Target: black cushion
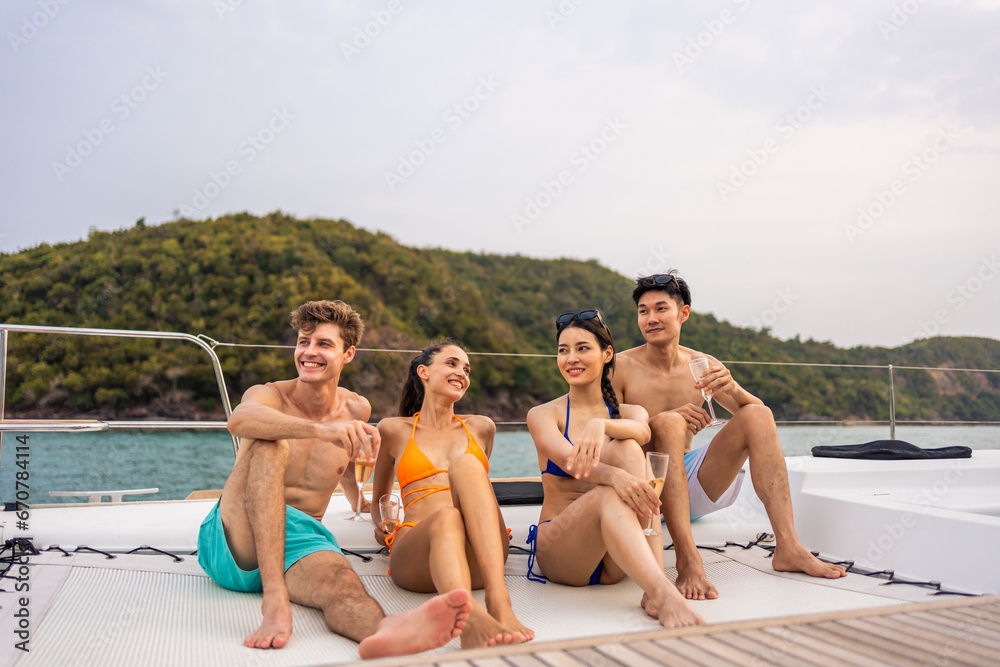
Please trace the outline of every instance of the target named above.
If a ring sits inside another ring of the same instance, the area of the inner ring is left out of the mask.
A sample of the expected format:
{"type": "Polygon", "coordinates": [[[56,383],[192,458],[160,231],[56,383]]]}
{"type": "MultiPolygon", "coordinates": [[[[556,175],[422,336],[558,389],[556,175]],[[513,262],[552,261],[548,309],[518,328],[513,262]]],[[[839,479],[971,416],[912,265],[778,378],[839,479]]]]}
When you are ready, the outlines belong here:
{"type": "Polygon", "coordinates": [[[972,458],[972,449],[964,446],[956,446],[926,449],[901,440],[880,440],[855,445],[823,446],[812,447],[812,456],[820,457],[883,460],[972,458]]]}
{"type": "Polygon", "coordinates": [[[492,485],[499,505],[541,505],[544,497],[541,481],[505,481],[501,482],[493,481],[492,485]]]}

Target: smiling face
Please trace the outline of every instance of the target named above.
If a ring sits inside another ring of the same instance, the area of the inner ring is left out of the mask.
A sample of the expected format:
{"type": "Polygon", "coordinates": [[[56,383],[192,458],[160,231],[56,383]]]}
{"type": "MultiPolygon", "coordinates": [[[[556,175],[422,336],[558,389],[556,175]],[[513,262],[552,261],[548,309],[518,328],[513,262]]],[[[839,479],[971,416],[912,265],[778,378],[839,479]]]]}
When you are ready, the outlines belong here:
{"type": "Polygon", "coordinates": [[[665,343],[679,338],[682,324],[687,320],[690,313],[690,306],[682,305],[676,297],[672,296],[661,290],[652,290],[644,293],[640,298],[637,305],[637,317],[638,325],[646,342],[652,344],[665,343]]]}
{"type": "Polygon", "coordinates": [[[343,367],[355,357],[355,349],[352,345],[345,348],[339,326],[329,323],[321,323],[310,333],[299,332],[295,351],[293,356],[300,381],[310,383],[338,380],[343,367]]]}
{"type": "Polygon", "coordinates": [[[605,364],[612,360],[614,353],[613,347],[608,346],[603,349],[596,336],[591,332],[576,326],[568,326],[559,334],[557,352],[557,364],[563,376],[570,385],[584,385],[594,382],[600,382],[605,364]]]}
{"type": "Polygon", "coordinates": [[[463,349],[455,345],[446,345],[435,354],[428,365],[418,366],[417,373],[425,385],[425,391],[432,393],[450,394],[456,402],[463,397],[471,383],[471,368],[468,356],[463,349]]]}

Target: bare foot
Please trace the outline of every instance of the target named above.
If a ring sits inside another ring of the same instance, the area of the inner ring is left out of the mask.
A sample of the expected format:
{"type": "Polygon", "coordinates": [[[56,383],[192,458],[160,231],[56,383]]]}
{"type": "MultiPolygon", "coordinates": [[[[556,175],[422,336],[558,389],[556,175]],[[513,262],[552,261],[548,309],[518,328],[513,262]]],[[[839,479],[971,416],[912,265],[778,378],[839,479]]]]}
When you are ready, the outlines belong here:
{"type": "Polygon", "coordinates": [[[251,648],[280,648],[287,644],[292,631],[292,611],[288,599],[273,598],[264,600],[261,607],[263,619],[258,629],[244,640],[244,646],[251,648]]]}
{"type": "Polygon", "coordinates": [[[509,630],[499,623],[484,607],[474,602],[474,606],[465,629],[462,633],[461,642],[461,648],[469,648],[507,644],[515,644],[527,641],[520,631],[509,630]]]}
{"type": "Polygon", "coordinates": [[[363,640],[359,646],[359,654],[362,659],[413,654],[440,647],[461,634],[465,628],[472,608],[471,596],[468,591],[460,589],[433,598],[417,608],[397,615],[385,617],[379,624],[376,633],[363,640]]]}
{"type": "Polygon", "coordinates": [[[672,585],[667,581],[665,585],[651,595],[644,595],[641,604],[649,616],[658,620],[661,626],[668,628],[706,624],[704,619],[700,615],[693,611],[686,601],[672,585]]]}
{"type": "Polygon", "coordinates": [[[530,641],[534,639],[534,631],[523,625],[517,618],[513,610],[509,595],[505,595],[494,597],[487,595],[486,600],[486,606],[490,615],[499,622],[506,632],[511,633],[518,633],[523,637],[523,641],[530,641]]]}
{"type": "Polygon", "coordinates": [[[790,547],[780,545],[776,546],[771,560],[773,569],[777,571],[788,572],[803,572],[814,577],[834,579],[846,576],[846,570],[843,566],[822,562],[800,544],[790,547]]]}
{"type": "Polygon", "coordinates": [[[678,569],[678,575],[675,585],[680,594],[685,598],[691,600],[718,599],[718,594],[717,589],[708,581],[703,568],[689,567],[683,570],[678,569]]]}

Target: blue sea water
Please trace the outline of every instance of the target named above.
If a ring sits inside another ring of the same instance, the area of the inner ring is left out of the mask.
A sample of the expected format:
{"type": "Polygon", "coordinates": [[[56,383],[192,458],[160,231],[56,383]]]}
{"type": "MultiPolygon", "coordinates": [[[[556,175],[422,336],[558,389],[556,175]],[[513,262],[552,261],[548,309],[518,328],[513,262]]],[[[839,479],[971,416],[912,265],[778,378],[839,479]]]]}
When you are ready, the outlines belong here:
{"type": "MultiPolygon", "coordinates": [[[[0,499],[6,502],[14,501],[17,488],[18,461],[27,461],[28,480],[21,475],[22,484],[27,484],[31,503],[72,502],[78,499],[58,499],[47,496],[50,491],[88,491],[151,488],[160,488],[157,494],[133,497],[134,500],[182,500],[193,490],[221,488],[232,466],[234,458],[232,441],[227,432],[122,431],[100,433],[35,433],[27,436],[27,455],[17,459],[17,434],[5,433],[0,458],[0,499]]],[[[889,437],[888,426],[779,426],[779,436],[786,456],[807,455],[814,445],[856,444],[889,437]]],[[[897,426],[896,438],[924,447],[963,445],[976,449],[1000,449],[1000,426],[897,426]]],[[[525,430],[497,433],[491,461],[491,478],[533,477],[539,474],[536,454],[531,438],[525,430]]],[[[695,436],[694,447],[706,445],[715,433],[710,428],[695,436]]]]}

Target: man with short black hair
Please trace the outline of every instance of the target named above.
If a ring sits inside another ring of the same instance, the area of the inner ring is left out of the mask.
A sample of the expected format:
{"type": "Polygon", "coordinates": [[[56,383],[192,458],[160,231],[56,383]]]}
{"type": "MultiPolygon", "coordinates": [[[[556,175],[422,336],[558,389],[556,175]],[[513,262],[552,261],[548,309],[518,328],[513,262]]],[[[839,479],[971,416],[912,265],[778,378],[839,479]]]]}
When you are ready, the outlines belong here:
{"type": "Polygon", "coordinates": [[[366,590],[322,520],[333,493],[349,464],[360,455],[373,458],[380,441],[377,429],[367,423],[372,409],[367,399],[338,385],[342,369],[354,358],[364,327],[359,314],[343,301],[313,301],[302,305],[292,315],[292,325],[298,332],[294,358],[298,378],[250,387],[228,421],[229,432],[241,439],[236,461],[219,501],[202,524],[198,544],[199,563],[218,584],[233,590],[263,593],[261,626],[243,641],[250,648],[279,648],[287,643],[292,631],[292,602],[320,609],[330,630],[360,643],[359,656],[366,658],[416,653],[443,645],[461,633],[472,607],[468,591],[460,590],[434,598],[416,609],[389,618],[366,590]]]}
{"type": "Polygon", "coordinates": [[[670,455],[665,486],[661,496],[664,518],[676,551],[677,589],[688,599],[717,599],[717,589],[709,582],[691,532],[691,520],[735,503],[743,481],[743,464],[749,459],[754,489],[764,505],[777,541],[771,565],[778,571],[801,571],[816,577],[837,578],[845,575],[845,568],[820,561],[801,545],[794,529],[787,472],[772,413],[761,400],[743,389],[715,357],[679,345],[681,330],[691,311],[691,293],[685,281],[673,272],[639,278],[633,292],[639,326],[646,344],[617,354],[613,384],[621,402],[641,405],[649,412],[652,438],[647,448],[670,455]],[[711,423],[709,414],[702,406],[702,391],[734,416],[720,428],[708,446],[691,451],[692,437],[711,423]],[[708,359],[708,369],[696,383],[688,364],[699,356],[708,359]]]}

